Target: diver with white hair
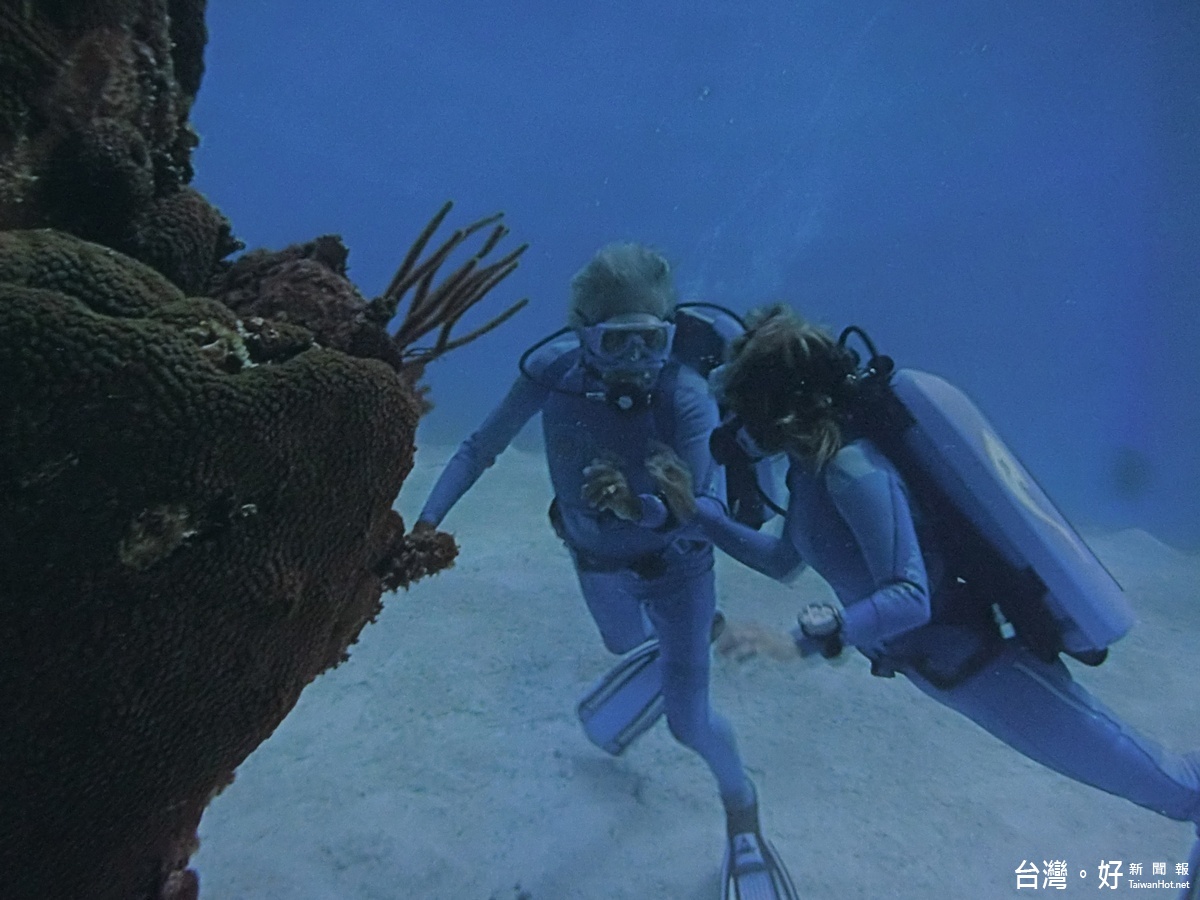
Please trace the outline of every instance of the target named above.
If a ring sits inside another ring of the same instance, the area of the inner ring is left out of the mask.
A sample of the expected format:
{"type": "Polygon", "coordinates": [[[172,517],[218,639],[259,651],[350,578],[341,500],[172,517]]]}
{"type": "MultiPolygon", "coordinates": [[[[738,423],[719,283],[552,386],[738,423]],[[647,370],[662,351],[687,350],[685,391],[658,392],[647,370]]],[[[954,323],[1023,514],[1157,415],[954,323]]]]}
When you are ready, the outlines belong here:
{"type": "Polygon", "coordinates": [[[547,462],[554,493],[550,521],[571,555],[586,604],[607,650],[625,657],[578,705],[588,737],[615,756],[664,713],[672,736],[701,756],[715,776],[726,813],[727,834],[724,873],[725,897],[788,900],[796,896],[789,875],[760,829],[756,791],[744,769],[731,726],[709,703],[710,640],[722,621],[716,610],[712,544],[707,538],[679,528],[643,462],[654,451],[670,447],[695,483],[708,491],[718,491],[724,476],[709,452],[709,434],[719,422],[717,408],[701,375],[671,355],[676,334],[677,295],[669,265],[661,255],[638,244],[612,244],[603,248],[573,277],[567,327],[535,345],[522,357],[519,376],[503,401],[459,448],[438,479],[420,515],[416,528],[435,528],[533,415],[541,412],[547,462]],[[584,487],[597,466],[607,475],[585,495],[584,487]],[[595,508],[596,497],[603,497],[604,510],[595,508]]]}

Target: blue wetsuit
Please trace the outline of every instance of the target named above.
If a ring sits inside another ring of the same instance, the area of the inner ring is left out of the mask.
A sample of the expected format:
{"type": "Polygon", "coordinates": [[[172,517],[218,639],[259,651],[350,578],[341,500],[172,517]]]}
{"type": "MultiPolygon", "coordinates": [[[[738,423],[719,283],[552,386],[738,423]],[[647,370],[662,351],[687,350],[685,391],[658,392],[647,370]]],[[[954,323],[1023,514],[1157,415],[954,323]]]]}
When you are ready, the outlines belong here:
{"type": "Polygon", "coordinates": [[[698,526],[720,548],[752,568],[782,580],[806,562],[831,585],[844,607],[843,639],[871,658],[876,674],[902,673],[932,698],[960,712],[1021,753],[1058,772],[1175,819],[1200,823],[1200,754],[1176,755],[1138,734],[1075,682],[1061,659],[1041,659],[1016,639],[1003,640],[990,613],[995,597],[986,583],[970,592],[945,572],[955,561],[944,551],[952,537],[917,525],[923,516],[919,504],[911,507],[908,489],[893,465],[871,441],[862,439],[847,443],[819,474],[793,460],[788,475],[790,498],[782,539],[753,531],[730,520],[719,503],[707,497],[699,498],[698,526]]]}
{"type": "Polygon", "coordinates": [[[717,412],[704,381],[689,369],[669,363],[659,380],[650,409],[626,412],[584,394],[604,388],[579,362],[578,341],[570,335],[539,350],[525,364],[531,377],[520,376],[503,401],[459,448],[437,481],[419,518],[436,526],[534,414],[541,412],[548,466],[555,495],[552,514],[556,529],[571,553],[585,600],[607,649],[621,654],[657,634],[662,658],[665,712],[672,735],[701,756],[713,771],[726,806],[743,806],[753,801],[753,790],[745,774],[731,727],[709,703],[710,631],[716,604],[712,544],[690,530],[667,527],[668,514],[644,465],[654,439],[666,443],[685,460],[696,483],[709,491],[718,488],[722,473],[709,456],[708,436],[717,423],[717,412]],[[634,524],[591,508],[581,497],[584,468],[604,457],[615,460],[643,507],[642,521],[634,524]]]}

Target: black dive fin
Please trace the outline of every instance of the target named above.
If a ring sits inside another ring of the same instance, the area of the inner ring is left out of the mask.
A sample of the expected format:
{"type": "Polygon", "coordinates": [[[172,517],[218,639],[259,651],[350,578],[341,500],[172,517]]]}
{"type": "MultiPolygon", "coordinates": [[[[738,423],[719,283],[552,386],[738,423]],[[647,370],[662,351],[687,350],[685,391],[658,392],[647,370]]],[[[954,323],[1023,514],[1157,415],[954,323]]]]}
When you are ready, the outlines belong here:
{"type": "Polygon", "coordinates": [[[798,895],[789,873],[773,847],[759,832],[744,832],[734,835],[729,839],[722,868],[723,900],[798,900],[798,895]]]}

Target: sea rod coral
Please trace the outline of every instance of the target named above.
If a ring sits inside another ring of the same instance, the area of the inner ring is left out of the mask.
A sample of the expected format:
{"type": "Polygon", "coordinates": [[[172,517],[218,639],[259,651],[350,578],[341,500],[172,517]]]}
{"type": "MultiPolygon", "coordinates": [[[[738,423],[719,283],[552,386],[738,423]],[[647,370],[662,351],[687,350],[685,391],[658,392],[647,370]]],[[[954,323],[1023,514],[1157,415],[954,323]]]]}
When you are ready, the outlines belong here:
{"type": "Polygon", "coordinates": [[[63,0],[39,3],[2,1],[0,18],[0,643],[0,896],[141,900],[196,897],[198,879],[187,867],[201,813],[247,755],[275,729],[316,674],[346,658],[347,648],[379,610],[381,594],[451,564],[457,549],[448,534],[410,534],[392,505],[413,461],[415,426],[427,403],[419,383],[425,364],[506,319],[520,304],[467,335],[453,334],[466,312],[515,267],[522,248],[489,262],[506,229],[493,218],[473,224],[426,252],[448,206],[424,229],[383,296],[367,301],[345,276],[346,249],[335,236],[225,260],[239,246],[226,219],[188,184],[193,137],[186,118],[203,70],[204,4],[198,0],[63,0]],[[482,246],[448,276],[441,273],[450,256],[484,231],[482,246]]]}

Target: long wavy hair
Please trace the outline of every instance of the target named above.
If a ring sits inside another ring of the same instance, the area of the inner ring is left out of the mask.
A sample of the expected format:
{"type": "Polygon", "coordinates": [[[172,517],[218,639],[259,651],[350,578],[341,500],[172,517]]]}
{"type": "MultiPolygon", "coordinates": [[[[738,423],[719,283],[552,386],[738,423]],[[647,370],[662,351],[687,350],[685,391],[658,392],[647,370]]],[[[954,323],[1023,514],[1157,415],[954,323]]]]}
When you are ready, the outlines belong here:
{"type": "Polygon", "coordinates": [[[787,451],[809,462],[817,471],[843,447],[845,413],[844,400],[856,367],[856,358],[824,330],[806,322],[785,305],[777,304],[754,311],[747,318],[747,331],[731,343],[728,362],[714,374],[713,389],[719,401],[737,415],[752,438],[767,452],[787,451]]]}

